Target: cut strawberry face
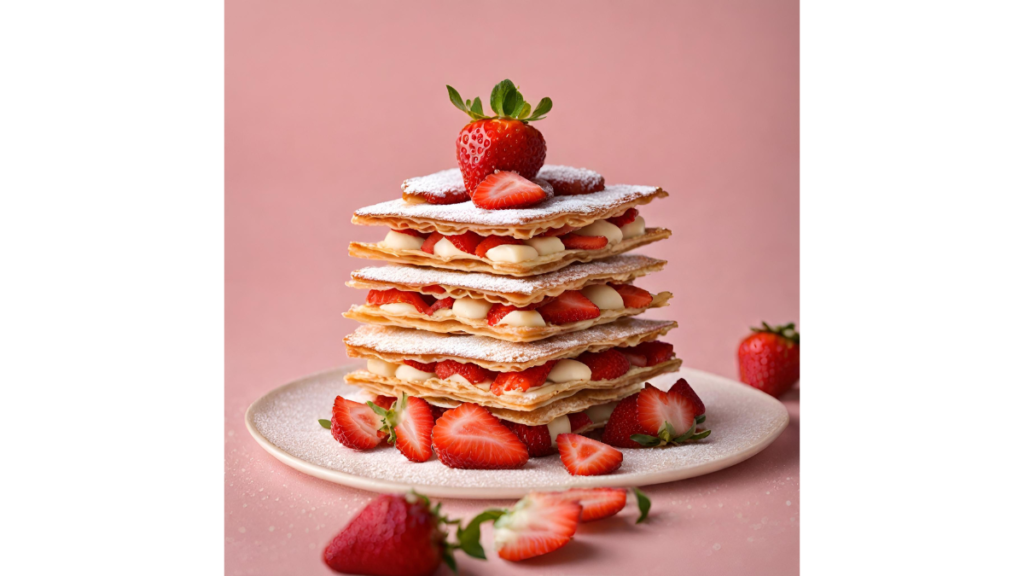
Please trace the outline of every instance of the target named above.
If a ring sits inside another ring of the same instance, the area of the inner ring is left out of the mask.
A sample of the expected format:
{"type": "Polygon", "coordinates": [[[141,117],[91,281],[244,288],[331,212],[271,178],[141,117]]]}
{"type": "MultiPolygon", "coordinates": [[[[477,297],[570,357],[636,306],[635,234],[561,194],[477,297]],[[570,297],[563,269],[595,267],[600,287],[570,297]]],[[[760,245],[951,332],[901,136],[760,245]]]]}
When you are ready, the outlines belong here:
{"type": "Polygon", "coordinates": [[[422,363],[412,360],[403,360],[403,363],[407,365],[423,372],[434,373],[437,363],[436,362],[426,363],[422,363]]]}
{"type": "Polygon", "coordinates": [[[547,497],[542,494],[530,493],[494,522],[494,545],[500,558],[511,561],[519,561],[549,553],[564,546],[569,542],[576,531],[582,507],[576,502],[547,497]]]}
{"type": "Polygon", "coordinates": [[[478,384],[488,380],[492,380],[496,377],[496,373],[471,363],[461,363],[454,360],[446,360],[436,363],[435,372],[440,379],[446,379],[456,374],[463,376],[466,380],[473,384],[478,384]]]}
{"type": "Polygon", "coordinates": [[[544,305],[537,310],[548,324],[559,325],[593,319],[601,315],[600,309],[584,295],[582,291],[573,290],[561,293],[553,300],[544,305]]]}
{"type": "Polygon", "coordinates": [[[468,254],[474,254],[477,246],[484,239],[480,235],[470,231],[459,235],[447,236],[446,237],[456,248],[468,254]]]}
{"type": "Polygon", "coordinates": [[[577,413],[569,414],[568,417],[570,424],[570,431],[575,432],[589,426],[593,423],[590,418],[585,412],[579,412],[577,413]]]}
{"type": "Polygon", "coordinates": [[[478,245],[475,251],[475,255],[481,258],[485,258],[488,251],[493,248],[498,246],[507,244],[520,245],[524,244],[523,241],[515,238],[504,236],[491,235],[484,238],[478,245]]]}
{"type": "Polygon", "coordinates": [[[553,445],[547,425],[530,426],[528,425],[505,421],[505,425],[512,430],[527,448],[530,457],[541,457],[554,454],[558,451],[553,445]]]}
{"type": "Polygon", "coordinates": [[[682,443],[687,441],[705,438],[711,433],[709,429],[697,434],[696,429],[697,407],[693,401],[678,393],[661,391],[648,383],[639,394],[637,401],[637,420],[644,433],[634,435],[630,438],[644,446],[657,446],[682,443]]]}
{"type": "Polygon", "coordinates": [[[454,305],[455,299],[451,297],[438,300],[431,305],[428,309],[427,314],[432,315],[439,310],[446,309],[452,309],[454,305]]]}
{"type": "Polygon", "coordinates": [[[632,285],[624,284],[620,285],[608,284],[622,297],[625,308],[645,308],[651,304],[653,300],[652,295],[647,291],[641,288],[632,285]]]}
{"type": "Polygon", "coordinates": [[[685,379],[681,378],[671,387],[670,392],[681,394],[692,402],[695,407],[695,411],[698,415],[696,420],[698,425],[704,422],[703,416],[706,410],[704,404],[692,388],[685,379]]]}
{"type": "Polygon", "coordinates": [[[431,433],[435,424],[430,405],[420,398],[410,397],[403,392],[402,397],[395,402],[391,408],[387,409],[371,404],[370,407],[380,419],[388,436],[388,443],[394,443],[401,453],[414,462],[424,462],[430,459],[431,453],[431,433]]]}
{"type": "Polygon", "coordinates": [[[488,176],[480,183],[472,194],[472,202],[480,208],[489,210],[526,208],[539,203],[549,198],[549,193],[539,185],[513,172],[498,171],[488,176]]]}
{"type": "Polygon", "coordinates": [[[618,469],[622,465],[623,456],[621,452],[608,445],[581,435],[569,433],[558,434],[556,441],[561,460],[569,473],[575,476],[587,476],[608,474],[618,469]]]}
{"type": "Polygon", "coordinates": [[[418,312],[426,314],[429,310],[429,306],[425,301],[422,295],[415,292],[403,291],[394,288],[385,290],[370,290],[366,299],[366,303],[375,306],[381,306],[386,304],[405,303],[410,304],[415,307],[418,312]]]}
{"type": "Polygon", "coordinates": [[[464,403],[456,408],[448,410],[437,420],[432,433],[433,448],[440,461],[448,467],[466,469],[504,469],[519,468],[527,462],[529,455],[527,449],[514,433],[502,424],[499,420],[483,407],[472,403],[464,403]]]}
{"type": "Polygon", "coordinates": [[[434,254],[434,245],[445,237],[438,232],[432,232],[427,238],[421,246],[420,249],[422,251],[429,254],[434,254]]]}
{"type": "Polygon", "coordinates": [[[591,369],[591,381],[606,380],[610,380],[621,377],[627,373],[631,367],[631,363],[622,352],[616,349],[610,349],[597,353],[585,352],[575,359],[585,364],[591,369]]]}
{"type": "Polygon", "coordinates": [[[626,356],[632,366],[641,367],[647,367],[647,359],[645,355],[630,348],[616,348],[626,356]]]}
{"type": "Polygon", "coordinates": [[[647,358],[647,366],[653,366],[669,360],[674,356],[672,344],[656,340],[641,343],[631,349],[635,352],[642,354],[647,358]]]}
{"type": "Polygon", "coordinates": [[[514,390],[525,391],[531,388],[543,385],[557,361],[550,361],[542,365],[537,366],[518,372],[503,372],[498,374],[490,388],[492,393],[499,396],[508,391],[514,390]]]}
{"type": "Polygon", "coordinates": [[[368,450],[377,446],[381,441],[378,431],[380,424],[379,418],[369,406],[351,401],[337,396],[332,410],[331,429],[332,437],[347,447],[357,450],[368,450]]]}
{"type": "Polygon", "coordinates": [[[559,237],[563,244],[566,250],[580,249],[581,250],[596,250],[604,248],[608,243],[608,238],[604,236],[584,236],[573,233],[559,237]]]}
{"type": "Polygon", "coordinates": [[[559,492],[545,493],[550,497],[565,500],[578,502],[582,508],[580,522],[588,522],[598,520],[612,516],[624,509],[627,499],[627,490],[623,488],[579,488],[559,492]]]}
{"type": "Polygon", "coordinates": [[[619,227],[621,227],[633,222],[636,218],[638,214],[638,210],[635,208],[629,208],[624,214],[611,218],[607,218],[607,221],[619,227]]]}
{"type": "Polygon", "coordinates": [[[489,326],[495,326],[508,314],[519,309],[513,306],[502,304],[495,304],[488,310],[487,317],[487,322],[489,326]]]}

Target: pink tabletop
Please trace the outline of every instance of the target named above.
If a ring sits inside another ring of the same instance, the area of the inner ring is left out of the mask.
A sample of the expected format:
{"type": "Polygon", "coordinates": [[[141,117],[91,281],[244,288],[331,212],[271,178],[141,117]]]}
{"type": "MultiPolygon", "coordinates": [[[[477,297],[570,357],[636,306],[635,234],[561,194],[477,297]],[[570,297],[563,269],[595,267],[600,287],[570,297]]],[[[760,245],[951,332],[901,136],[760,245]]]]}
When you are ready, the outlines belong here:
{"type": "MultiPolygon", "coordinates": [[[[736,378],[735,347],[752,324],[799,322],[798,69],[798,2],[678,2],[635,13],[628,4],[521,2],[516,6],[529,37],[510,48],[494,44],[495,26],[476,20],[464,3],[443,3],[443,9],[366,2],[229,0],[227,4],[226,87],[226,379],[225,418],[226,570],[228,574],[327,574],[319,556],[329,539],[374,496],[294,472],[262,451],[245,430],[243,416],[248,404],[275,387],[305,375],[347,363],[341,339],[356,326],[339,315],[365,294],[343,286],[351,270],[370,263],[347,258],[347,241],[377,239],[383,231],[352,226],[348,220],[356,207],[398,196],[402,179],[454,166],[454,140],[465,119],[448,103],[443,84],[452,84],[465,95],[487,95],[495,82],[510,76],[532,101],[550,95],[555,109],[538,126],[548,142],[548,162],[598,169],[608,181],[660,185],[672,195],[640,210],[649,224],[673,229],[673,238],[640,251],[670,261],[665,271],[637,282],[649,291],[672,290],[672,304],[647,315],[680,321],[668,338],[686,365],[736,378]]],[[[799,392],[783,397],[793,421],[775,444],[748,461],[715,474],[646,489],[655,503],[650,523],[634,528],[632,508],[619,518],[582,527],[575,541],[557,553],[517,565],[493,559],[485,564],[457,555],[464,574],[659,574],[686,568],[713,574],[795,574],[798,570],[799,520],[799,392]]],[[[449,515],[465,518],[496,502],[445,500],[449,515]]]]}

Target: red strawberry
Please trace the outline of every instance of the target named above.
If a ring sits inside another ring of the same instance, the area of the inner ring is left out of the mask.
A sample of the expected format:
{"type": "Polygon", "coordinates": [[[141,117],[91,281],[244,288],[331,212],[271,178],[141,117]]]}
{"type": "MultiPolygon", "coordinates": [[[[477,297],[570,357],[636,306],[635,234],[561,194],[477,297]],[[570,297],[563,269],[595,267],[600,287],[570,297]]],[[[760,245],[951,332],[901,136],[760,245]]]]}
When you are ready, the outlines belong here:
{"type": "Polygon", "coordinates": [[[386,396],[382,395],[378,395],[373,401],[374,404],[385,409],[390,409],[394,403],[398,399],[395,397],[386,396]]]}
{"type": "Polygon", "coordinates": [[[368,450],[377,446],[383,438],[377,433],[381,425],[380,419],[369,406],[348,400],[339,396],[335,398],[331,422],[331,433],[334,438],[347,447],[358,450],[368,450]]]}
{"type": "Polygon", "coordinates": [[[584,236],[572,233],[559,237],[563,244],[566,250],[578,249],[585,250],[595,250],[604,248],[608,243],[607,237],[603,236],[584,236]]]}
{"type": "Polygon", "coordinates": [[[434,284],[436,285],[430,285],[420,288],[420,291],[429,293],[438,294],[444,294],[446,291],[442,286],[434,284]]]}
{"type": "Polygon", "coordinates": [[[494,416],[481,406],[471,403],[463,403],[459,407],[446,411],[437,421],[432,433],[433,447],[440,461],[448,467],[467,469],[509,469],[522,467],[529,458],[528,450],[513,432],[507,428],[494,416]]]}
{"type": "Polygon", "coordinates": [[[545,165],[538,173],[538,178],[542,178],[551,183],[556,195],[572,195],[589,194],[604,190],[605,186],[604,177],[596,172],[585,168],[577,168],[553,165],[545,165]]]}
{"type": "Polygon", "coordinates": [[[421,371],[430,373],[434,372],[437,363],[433,362],[424,364],[413,360],[404,360],[403,363],[416,369],[421,371]]]}
{"type": "Polygon", "coordinates": [[[484,116],[482,102],[477,97],[472,103],[464,100],[454,88],[448,86],[449,98],[455,106],[470,116],[473,121],[461,130],[457,142],[457,156],[467,192],[474,198],[479,184],[496,170],[513,171],[528,179],[534,178],[542,166],[546,155],[546,144],[542,134],[535,128],[526,123],[542,120],[552,105],[550,98],[543,98],[532,111],[529,103],[525,102],[514,83],[506,79],[495,86],[491,93],[490,104],[495,117],[484,116]]]}
{"type": "Polygon", "coordinates": [[[560,293],[555,299],[541,307],[537,310],[547,323],[559,325],[597,318],[601,313],[600,309],[584,295],[582,291],[571,290],[560,293]]]}
{"type": "Polygon", "coordinates": [[[497,374],[472,363],[461,363],[454,360],[445,360],[437,363],[435,368],[435,372],[440,379],[446,379],[455,374],[461,375],[467,380],[473,384],[478,384],[493,379],[497,374]]]}
{"type": "Polygon", "coordinates": [[[435,572],[444,558],[451,555],[445,542],[446,534],[438,517],[438,510],[431,511],[429,500],[421,496],[383,495],[372,501],[349,522],[347,526],[332,539],[323,552],[323,560],[334,571],[347,574],[427,576],[435,572]]]}
{"type": "Polygon", "coordinates": [[[541,237],[562,236],[570,233],[579,228],[567,225],[566,225],[559,228],[551,229],[540,235],[541,237]]]}
{"type": "Polygon", "coordinates": [[[505,372],[499,373],[491,385],[490,390],[493,394],[500,396],[506,391],[515,390],[525,391],[531,388],[542,385],[546,380],[548,375],[557,361],[552,360],[542,365],[533,367],[519,372],[505,372]]]}
{"type": "Polygon", "coordinates": [[[618,285],[609,284],[622,298],[626,308],[645,308],[651,304],[653,300],[652,295],[647,291],[641,288],[627,284],[618,285]]]}
{"type": "Polygon", "coordinates": [[[755,332],[741,342],[738,352],[740,380],[764,392],[777,397],[789,390],[799,379],[799,335],[792,323],[783,326],[773,327],[764,322],[762,328],[751,328],[755,332]]]}
{"type": "Polygon", "coordinates": [[[660,341],[648,341],[633,347],[632,350],[645,356],[647,360],[647,366],[653,366],[669,360],[674,356],[672,344],[660,341]]]}
{"type": "Polygon", "coordinates": [[[648,383],[640,393],[637,402],[637,420],[649,440],[633,439],[646,446],[653,446],[684,442],[694,435],[696,423],[697,407],[691,400],[678,393],[664,392],[648,383]]]}
{"type": "Polygon", "coordinates": [[[561,460],[570,474],[587,476],[608,474],[616,470],[621,466],[623,458],[622,452],[603,443],[578,434],[564,433],[558,435],[556,440],[561,460]]]}
{"type": "Polygon", "coordinates": [[[451,297],[447,297],[436,301],[428,308],[427,314],[432,315],[437,311],[443,309],[449,309],[453,308],[454,303],[455,299],[451,297]]]}
{"type": "Polygon", "coordinates": [[[588,415],[584,412],[577,412],[579,413],[569,414],[568,416],[571,431],[575,432],[592,424],[592,422],[588,415]]]}
{"type": "Polygon", "coordinates": [[[632,435],[645,433],[638,423],[637,412],[637,400],[640,393],[636,393],[622,400],[617,404],[609,418],[601,438],[604,443],[621,448],[642,448],[640,444],[631,439],[632,435]]]}
{"type": "Polygon", "coordinates": [[[627,497],[627,490],[623,488],[578,488],[559,492],[546,493],[549,497],[565,500],[578,502],[582,508],[580,522],[589,522],[613,516],[625,508],[627,497]]]}
{"type": "Polygon", "coordinates": [[[366,303],[377,306],[394,303],[407,303],[412,305],[421,313],[427,313],[429,309],[429,305],[424,301],[423,296],[415,292],[403,291],[394,288],[385,290],[370,290],[366,299],[366,303]]]}
{"type": "Polygon", "coordinates": [[[647,360],[646,356],[632,348],[616,348],[625,355],[630,362],[632,366],[643,367],[647,367],[647,360]]]}
{"type": "Polygon", "coordinates": [[[395,229],[390,229],[397,233],[401,233],[420,238],[424,238],[428,235],[426,233],[422,233],[418,231],[410,229],[405,229],[401,230],[395,229]]]}
{"type": "Polygon", "coordinates": [[[457,249],[472,255],[475,251],[477,246],[483,239],[480,235],[470,231],[459,235],[445,236],[457,249]]]}
{"type": "Polygon", "coordinates": [[[450,409],[439,406],[432,405],[430,406],[431,410],[432,416],[435,422],[446,412],[450,409]]]}
{"type": "Polygon", "coordinates": [[[512,430],[527,448],[530,457],[541,457],[550,455],[556,453],[557,449],[553,446],[547,425],[531,426],[513,422],[505,421],[505,425],[512,430]]]}
{"type": "Polygon", "coordinates": [[[696,414],[699,416],[706,413],[705,405],[685,379],[681,378],[671,387],[670,392],[678,393],[687,398],[694,404],[696,414]]]}
{"type": "Polygon", "coordinates": [[[494,544],[499,557],[506,560],[519,561],[545,554],[565,546],[576,532],[582,508],[579,503],[551,497],[538,493],[529,493],[494,522],[494,544]]]}
{"type": "Polygon", "coordinates": [[[421,245],[420,250],[426,253],[430,254],[434,254],[434,247],[438,241],[439,241],[445,237],[438,232],[432,232],[427,238],[423,244],[421,245]]]}
{"type": "Polygon", "coordinates": [[[513,306],[502,304],[495,304],[488,310],[487,317],[487,322],[489,326],[494,326],[498,324],[498,322],[508,314],[519,309],[519,308],[513,306]]]}
{"type": "Polygon", "coordinates": [[[486,177],[478,186],[472,196],[473,203],[477,206],[486,210],[517,209],[529,207],[539,203],[549,198],[549,193],[538,184],[521,176],[514,172],[499,171],[486,177]]]}
{"type": "Polygon", "coordinates": [[[634,221],[638,214],[638,210],[635,208],[629,208],[626,212],[619,216],[607,218],[607,221],[619,227],[621,227],[634,221]]]}
{"type": "Polygon", "coordinates": [[[383,420],[389,443],[394,442],[401,453],[414,462],[425,462],[431,458],[431,432],[435,424],[430,405],[420,398],[407,396],[403,391],[402,397],[389,409],[379,408],[373,409],[383,420]]]}
{"type": "Polygon", "coordinates": [[[475,251],[475,255],[481,258],[485,258],[488,250],[500,245],[509,244],[521,245],[525,243],[518,239],[506,236],[491,235],[484,238],[478,245],[475,251]]]}
{"type": "Polygon", "coordinates": [[[606,380],[611,380],[619,377],[627,373],[631,367],[631,363],[625,355],[618,350],[613,348],[597,353],[585,352],[575,359],[587,365],[591,370],[591,381],[606,380]]]}

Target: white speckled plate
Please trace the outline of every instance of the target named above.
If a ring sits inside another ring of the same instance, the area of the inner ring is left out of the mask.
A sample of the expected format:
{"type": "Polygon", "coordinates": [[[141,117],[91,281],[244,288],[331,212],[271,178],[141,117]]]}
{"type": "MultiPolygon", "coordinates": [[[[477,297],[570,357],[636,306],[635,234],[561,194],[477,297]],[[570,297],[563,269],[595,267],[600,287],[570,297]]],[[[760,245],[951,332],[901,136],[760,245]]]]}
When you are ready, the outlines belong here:
{"type": "Polygon", "coordinates": [[[669,482],[710,473],[744,461],[767,447],[788,426],[788,412],[779,401],[753,388],[706,372],[689,369],[655,378],[651,383],[665,390],[680,377],[685,377],[705,403],[711,436],[697,443],[661,449],[624,449],[623,466],[612,475],[576,478],[567,473],[557,455],[530,459],[524,468],[516,470],[458,470],[445,467],[436,457],[425,463],[411,463],[399,451],[383,446],[367,452],[358,452],[340,445],[317,419],[330,419],[335,396],[353,396],[359,389],[344,383],[343,374],[363,366],[351,365],[305,378],[275,389],[252,404],[246,414],[246,426],[258,443],[278,460],[302,472],[340,484],[376,492],[401,492],[413,489],[427,496],[465,499],[518,498],[532,490],[551,490],[572,487],[614,486],[639,486],[669,482]]]}

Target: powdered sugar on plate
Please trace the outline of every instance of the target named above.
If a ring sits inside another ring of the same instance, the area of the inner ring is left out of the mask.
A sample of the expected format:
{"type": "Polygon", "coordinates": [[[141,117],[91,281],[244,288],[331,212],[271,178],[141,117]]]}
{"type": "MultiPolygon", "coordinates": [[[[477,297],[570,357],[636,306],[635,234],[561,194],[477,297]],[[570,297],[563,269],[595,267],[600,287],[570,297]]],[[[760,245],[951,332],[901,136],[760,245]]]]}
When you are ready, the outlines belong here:
{"type": "Polygon", "coordinates": [[[530,277],[511,277],[480,273],[470,273],[404,265],[362,268],[352,272],[353,279],[418,286],[426,286],[440,284],[468,289],[507,294],[521,294],[526,295],[560,286],[593,276],[609,276],[628,273],[657,265],[665,265],[664,261],[641,255],[616,255],[605,259],[584,263],[576,263],[557,271],[530,277]]]}

